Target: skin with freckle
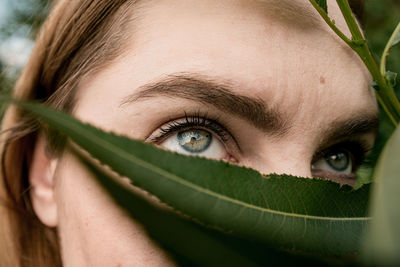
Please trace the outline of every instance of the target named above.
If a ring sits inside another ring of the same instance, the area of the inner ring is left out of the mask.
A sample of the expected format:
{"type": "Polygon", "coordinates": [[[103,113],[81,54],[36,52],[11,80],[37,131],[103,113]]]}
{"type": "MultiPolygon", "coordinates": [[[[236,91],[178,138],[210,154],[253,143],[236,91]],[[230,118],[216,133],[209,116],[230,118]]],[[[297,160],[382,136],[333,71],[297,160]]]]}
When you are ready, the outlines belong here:
{"type": "MultiPolygon", "coordinates": [[[[253,168],[263,173],[286,173],[304,177],[314,177],[312,165],[320,162],[316,159],[328,160],[317,153],[342,141],[328,136],[332,131],[332,125],[358,118],[360,113],[370,117],[376,116],[377,108],[374,93],[370,87],[371,77],[359,58],[327,26],[307,1],[207,0],[152,0],[141,3],[140,13],[128,28],[126,35],[130,39],[123,52],[113,62],[80,80],[73,115],[84,121],[117,133],[151,142],[169,127],[168,122],[187,123],[194,114],[205,116],[218,124],[207,122],[194,128],[201,137],[186,138],[187,148],[200,150],[207,137],[204,131],[213,135],[204,156],[223,159],[233,163],[253,168]],[[146,85],[181,76],[189,76],[225,85],[232,94],[246,97],[279,114],[283,131],[272,134],[249,119],[217,105],[171,94],[156,94],[129,102],[123,102],[146,85]],[[209,129],[208,124],[225,134],[227,141],[209,129]]],[[[142,226],[130,219],[110,198],[73,155],[66,150],[60,157],[46,159],[55,166],[48,176],[51,191],[42,190],[43,183],[38,182],[31,194],[33,207],[40,221],[49,227],[56,227],[59,239],[63,266],[174,266],[174,260],[147,236],[142,226]],[[46,205],[42,200],[46,193],[49,200],[46,205]]],[[[172,133],[157,140],[156,145],[188,154],[188,150],[183,151],[172,133]]],[[[338,27],[348,34],[339,10],[333,1],[328,1],[330,14],[338,27]]],[[[355,139],[372,146],[376,134],[372,129],[354,135],[355,139]]],[[[42,163],[45,169],[46,162],[36,155],[32,162],[31,177],[39,176],[42,163]]],[[[44,153],[44,145],[39,142],[35,149],[39,155],[44,153]]],[[[338,175],[337,182],[345,181],[338,175]]]]}
{"type": "MultiPolygon", "coordinates": [[[[111,66],[82,84],[75,116],[108,129],[116,129],[120,132],[136,138],[142,138],[152,132],[158,125],[156,120],[165,121],[170,117],[183,116],[182,110],[189,111],[205,110],[208,114],[218,114],[218,110],[190,101],[160,97],[118,108],[119,101],[138,87],[165,75],[182,72],[194,72],[234,81],[238,85],[235,89],[237,93],[258,98],[282,109],[292,120],[292,132],[279,141],[274,139],[270,140],[261,132],[233,117],[227,123],[241,145],[242,154],[237,159],[241,164],[252,167],[264,173],[275,172],[310,177],[310,163],[322,128],[327,126],[330,121],[348,114],[362,112],[376,112],[375,98],[368,88],[370,79],[360,60],[325,27],[318,29],[294,29],[282,22],[275,22],[274,18],[259,11],[259,3],[229,2],[224,5],[209,1],[196,1],[189,3],[185,1],[158,1],[148,5],[136,29],[136,38],[126,56],[111,66]],[[349,103],[349,99],[357,99],[355,103],[349,103]],[[115,110],[104,114],[103,110],[115,110]],[[109,88],[119,88],[110,92],[109,88]]],[[[86,205],[79,210],[74,223],[63,225],[60,219],[60,229],[73,234],[64,236],[64,244],[81,244],[79,249],[93,265],[104,264],[102,260],[92,256],[105,249],[99,245],[96,225],[79,229],[73,228],[85,221],[89,222],[93,212],[86,213],[86,205]],[[86,236],[85,242],[81,242],[81,236],[86,236]]],[[[151,253],[150,245],[146,238],[137,233],[134,238],[127,236],[119,239],[118,243],[134,244],[130,251],[138,251],[133,255],[127,252],[132,245],[127,245],[120,254],[128,261],[140,262],[136,255],[140,255],[144,265],[150,260],[144,256],[151,253]]],[[[57,194],[60,200],[67,199],[74,189],[77,181],[70,185],[66,179],[60,178],[57,194]]],[[[72,158],[65,158],[59,169],[59,177],[72,175],[77,170],[68,165],[79,165],[72,158]]],[[[77,247],[64,246],[64,253],[67,263],[76,257],[77,247]]],[[[98,202],[102,193],[91,192],[100,196],[90,196],[86,193],[83,203],[98,202]]],[[[121,233],[124,229],[119,224],[127,220],[119,220],[118,224],[109,228],[121,233]]],[[[157,251],[160,266],[170,264],[157,251]]],[[[60,217],[67,217],[71,210],[62,207],[60,217]]],[[[93,184],[89,179],[82,177],[82,184],[93,184]]],[[[93,205],[101,207],[109,202],[104,199],[104,203],[93,205]]],[[[104,238],[116,238],[111,229],[110,235],[104,238]]],[[[332,13],[338,13],[337,8],[331,7],[332,13]]],[[[77,266],[75,262],[69,262],[70,266],[77,266]]],[[[110,218],[103,223],[117,220],[110,218]]],[[[108,217],[119,217],[111,213],[108,217]]],[[[157,257],[150,257],[155,262],[157,257]]],[[[87,190],[94,186],[86,186],[87,190]]]]}

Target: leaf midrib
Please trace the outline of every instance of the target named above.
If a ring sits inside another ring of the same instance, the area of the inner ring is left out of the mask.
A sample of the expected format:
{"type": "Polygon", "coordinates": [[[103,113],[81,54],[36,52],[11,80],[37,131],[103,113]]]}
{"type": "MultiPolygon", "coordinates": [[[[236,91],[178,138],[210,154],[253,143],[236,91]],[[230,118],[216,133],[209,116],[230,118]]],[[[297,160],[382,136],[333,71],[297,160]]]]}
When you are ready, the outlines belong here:
{"type": "MultiPolygon", "coordinates": [[[[366,221],[370,220],[370,217],[327,217],[310,215],[291,213],[264,208],[257,206],[235,199],[216,193],[208,189],[205,189],[195,184],[189,182],[167,171],[149,163],[138,158],[130,154],[109,142],[107,142],[103,139],[91,134],[85,127],[78,126],[78,128],[82,128],[83,131],[79,131],[81,135],[85,135],[89,139],[106,149],[111,151],[120,157],[132,162],[144,168],[154,172],[165,177],[165,178],[186,186],[200,192],[235,204],[241,206],[247,207],[247,208],[273,214],[291,217],[294,217],[312,220],[331,221],[366,221]]],[[[71,129],[75,128],[73,123],[71,129]]],[[[87,127],[93,127],[89,125],[85,124],[87,127]]],[[[66,120],[67,124],[70,124],[68,120],[66,120]]]]}

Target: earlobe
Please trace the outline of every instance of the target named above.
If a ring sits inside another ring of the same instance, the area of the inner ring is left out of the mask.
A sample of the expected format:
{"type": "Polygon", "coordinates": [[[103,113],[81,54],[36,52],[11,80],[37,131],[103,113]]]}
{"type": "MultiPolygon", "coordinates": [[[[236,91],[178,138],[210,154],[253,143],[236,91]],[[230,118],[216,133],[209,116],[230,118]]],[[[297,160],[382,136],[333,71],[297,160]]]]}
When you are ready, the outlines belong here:
{"type": "Polygon", "coordinates": [[[33,157],[29,171],[30,195],[33,207],[36,214],[42,223],[50,227],[56,227],[58,223],[57,202],[55,197],[54,184],[54,176],[57,164],[57,158],[51,158],[46,152],[46,142],[44,136],[39,136],[33,153],[33,157]]]}

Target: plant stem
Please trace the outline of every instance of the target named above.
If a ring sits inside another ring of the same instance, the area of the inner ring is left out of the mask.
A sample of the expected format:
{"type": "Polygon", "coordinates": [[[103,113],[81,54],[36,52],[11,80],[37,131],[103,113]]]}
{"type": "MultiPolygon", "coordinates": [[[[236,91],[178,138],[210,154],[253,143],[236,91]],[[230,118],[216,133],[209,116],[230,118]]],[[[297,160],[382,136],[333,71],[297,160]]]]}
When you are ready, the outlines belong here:
{"type": "Polygon", "coordinates": [[[325,11],[313,0],[309,0],[310,2],[334,32],[356,52],[362,60],[371,74],[374,80],[377,84],[379,88],[377,91],[377,98],[382,107],[394,125],[397,126],[400,122],[400,103],[397,98],[393,89],[385,78],[381,73],[379,68],[371,53],[366,40],[365,40],[349,5],[348,0],[336,0],[337,3],[343,15],[347,25],[352,35],[351,40],[338,29],[325,11]]]}
{"type": "Polygon", "coordinates": [[[354,46],[351,46],[360,57],[361,58],[373,77],[379,88],[377,92],[378,100],[392,122],[396,127],[400,122],[400,104],[394,92],[393,88],[389,85],[387,81],[381,73],[379,68],[371,53],[367,43],[363,36],[350,7],[348,0],[336,0],[337,3],[344,17],[350,31],[352,35],[352,39],[354,46]]]}
{"type": "Polygon", "coordinates": [[[336,1],[342,13],[350,31],[352,35],[352,40],[356,41],[359,40],[364,40],[363,36],[356,21],[354,17],[350,6],[348,2],[348,0],[338,0],[336,1]]]}
{"type": "Polygon", "coordinates": [[[310,0],[310,2],[318,12],[325,21],[336,34],[344,41],[349,45],[352,46],[352,41],[343,33],[336,27],[334,21],[331,20],[327,14],[315,1],[316,0],[310,0]]]}
{"type": "Polygon", "coordinates": [[[389,85],[384,77],[381,73],[368,47],[367,42],[361,46],[354,49],[363,61],[373,77],[379,88],[377,92],[378,100],[392,122],[396,127],[400,122],[400,104],[394,92],[393,88],[389,85]]]}

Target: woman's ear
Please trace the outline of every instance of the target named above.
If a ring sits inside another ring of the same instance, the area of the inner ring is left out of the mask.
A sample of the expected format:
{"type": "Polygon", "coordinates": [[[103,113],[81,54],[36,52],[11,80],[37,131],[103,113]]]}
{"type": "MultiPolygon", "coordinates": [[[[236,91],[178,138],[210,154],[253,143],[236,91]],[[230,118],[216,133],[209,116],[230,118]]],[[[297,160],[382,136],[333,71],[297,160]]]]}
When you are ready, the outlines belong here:
{"type": "Polygon", "coordinates": [[[57,164],[57,158],[51,158],[46,151],[46,141],[44,136],[40,135],[36,143],[33,154],[31,165],[29,172],[30,194],[31,199],[34,211],[42,223],[50,227],[57,227],[58,221],[57,202],[55,197],[54,176],[57,164]]]}

